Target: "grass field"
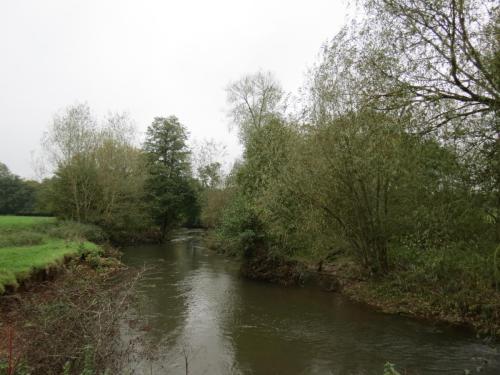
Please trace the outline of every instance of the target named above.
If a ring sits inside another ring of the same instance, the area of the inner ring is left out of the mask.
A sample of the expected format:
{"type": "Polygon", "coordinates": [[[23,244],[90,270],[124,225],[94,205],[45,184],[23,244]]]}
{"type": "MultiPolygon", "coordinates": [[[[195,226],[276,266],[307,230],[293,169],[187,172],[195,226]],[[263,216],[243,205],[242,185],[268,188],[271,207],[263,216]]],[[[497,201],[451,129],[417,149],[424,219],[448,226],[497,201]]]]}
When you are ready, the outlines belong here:
{"type": "Polygon", "coordinates": [[[27,229],[31,229],[52,224],[54,224],[57,220],[53,217],[39,217],[17,216],[8,216],[0,216],[0,233],[11,230],[27,229]]]}
{"type": "Polygon", "coordinates": [[[58,224],[54,218],[46,217],[32,217],[0,216],[0,295],[4,292],[7,285],[15,288],[24,280],[29,278],[34,272],[52,267],[62,263],[65,257],[85,253],[95,253],[99,252],[99,247],[91,242],[73,238],[65,238],[57,233],[65,233],[60,230],[54,230],[58,224]]]}

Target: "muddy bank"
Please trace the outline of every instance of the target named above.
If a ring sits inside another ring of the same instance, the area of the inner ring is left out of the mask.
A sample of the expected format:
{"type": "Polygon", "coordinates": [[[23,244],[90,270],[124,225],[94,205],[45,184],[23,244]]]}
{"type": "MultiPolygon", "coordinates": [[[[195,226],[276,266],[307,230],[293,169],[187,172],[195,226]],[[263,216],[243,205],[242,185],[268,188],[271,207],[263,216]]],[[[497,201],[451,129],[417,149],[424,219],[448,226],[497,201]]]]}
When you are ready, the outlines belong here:
{"type": "Polygon", "coordinates": [[[326,291],[335,291],[340,292],[346,284],[353,281],[340,277],[334,269],[310,265],[294,260],[286,260],[282,258],[272,257],[262,257],[247,259],[243,262],[240,272],[246,278],[280,284],[284,286],[301,285],[309,285],[314,286],[326,291]]]}
{"type": "Polygon", "coordinates": [[[64,265],[69,262],[71,258],[67,257],[69,258],[62,261],[60,265],[50,265],[45,268],[32,271],[28,277],[19,281],[18,280],[18,285],[13,285],[9,284],[5,286],[5,291],[2,295],[9,295],[20,292],[23,292],[32,288],[36,284],[54,280],[64,272],[64,265]]]}

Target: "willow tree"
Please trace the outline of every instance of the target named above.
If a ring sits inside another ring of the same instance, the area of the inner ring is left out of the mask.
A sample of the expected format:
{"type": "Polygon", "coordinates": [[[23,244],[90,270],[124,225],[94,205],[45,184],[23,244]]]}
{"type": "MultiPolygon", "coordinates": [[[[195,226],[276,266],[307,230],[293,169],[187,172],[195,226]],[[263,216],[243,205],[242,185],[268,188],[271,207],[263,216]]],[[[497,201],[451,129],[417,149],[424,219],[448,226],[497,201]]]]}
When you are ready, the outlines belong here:
{"type": "Polygon", "coordinates": [[[325,47],[322,61],[315,69],[311,82],[310,118],[313,123],[326,123],[342,115],[367,109],[383,112],[398,119],[406,132],[433,139],[454,149],[467,170],[470,192],[482,196],[481,204],[490,220],[495,223],[500,237],[500,122],[498,116],[500,108],[500,28],[500,9],[494,0],[364,0],[366,18],[346,27],[325,47]]]}
{"type": "Polygon", "coordinates": [[[392,98],[397,102],[401,100],[402,93],[407,101],[399,105],[442,105],[431,112],[433,125],[437,127],[457,118],[466,118],[470,121],[476,115],[494,115],[500,108],[500,74],[498,58],[500,57],[500,9],[495,2],[488,0],[367,0],[366,5],[371,17],[367,20],[367,27],[376,24],[379,56],[372,54],[369,63],[391,82],[391,87],[380,93],[380,97],[392,98]],[[392,64],[383,64],[384,60],[379,58],[383,54],[391,58],[392,64]],[[392,47],[382,51],[383,47],[392,47]]]}
{"type": "Polygon", "coordinates": [[[470,173],[475,185],[479,186],[492,197],[485,205],[487,212],[497,225],[497,240],[500,240],[500,73],[500,9],[498,2],[489,0],[366,0],[366,7],[370,15],[368,24],[377,24],[379,29],[379,50],[391,58],[392,64],[380,64],[381,59],[374,54],[367,61],[390,83],[389,87],[373,97],[379,108],[398,108],[418,113],[420,129],[423,133],[436,132],[443,142],[452,142],[461,151],[464,161],[470,165],[470,173]]]}

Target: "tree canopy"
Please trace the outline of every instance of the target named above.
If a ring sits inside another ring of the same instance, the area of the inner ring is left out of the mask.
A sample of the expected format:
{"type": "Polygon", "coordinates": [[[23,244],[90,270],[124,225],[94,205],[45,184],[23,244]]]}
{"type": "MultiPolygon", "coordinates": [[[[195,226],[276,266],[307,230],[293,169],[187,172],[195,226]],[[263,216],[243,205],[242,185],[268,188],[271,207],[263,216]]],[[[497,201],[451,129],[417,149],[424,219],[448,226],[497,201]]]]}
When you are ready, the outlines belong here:
{"type": "Polygon", "coordinates": [[[162,237],[164,237],[167,231],[181,219],[191,217],[197,213],[197,207],[196,197],[191,176],[190,153],[186,143],[187,139],[187,131],[175,116],[165,118],[157,116],[147,130],[144,151],[147,159],[149,174],[146,183],[146,195],[153,219],[161,228],[162,237]]]}

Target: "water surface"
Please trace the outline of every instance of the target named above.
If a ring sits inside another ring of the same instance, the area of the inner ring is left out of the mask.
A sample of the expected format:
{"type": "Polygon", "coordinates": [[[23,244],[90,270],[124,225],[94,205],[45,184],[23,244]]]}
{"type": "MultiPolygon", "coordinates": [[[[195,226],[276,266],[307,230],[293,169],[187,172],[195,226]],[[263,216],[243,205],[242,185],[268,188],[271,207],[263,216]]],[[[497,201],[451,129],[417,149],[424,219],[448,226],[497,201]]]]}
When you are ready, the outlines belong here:
{"type": "Polygon", "coordinates": [[[382,314],[351,302],[339,295],[310,288],[285,288],[275,285],[247,280],[238,276],[238,264],[203,248],[200,231],[184,231],[177,232],[173,240],[163,245],[134,246],[124,249],[124,263],[135,266],[154,265],[155,269],[139,284],[140,297],[135,314],[144,319],[141,327],[127,328],[144,332],[152,348],[150,357],[133,364],[132,368],[136,373],[171,374],[186,374],[185,365],[187,359],[190,374],[382,374],[384,362],[391,361],[408,374],[464,374],[464,370],[484,374],[500,374],[500,359],[496,349],[483,344],[465,331],[425,323],[398,316],[382,314]]]}

